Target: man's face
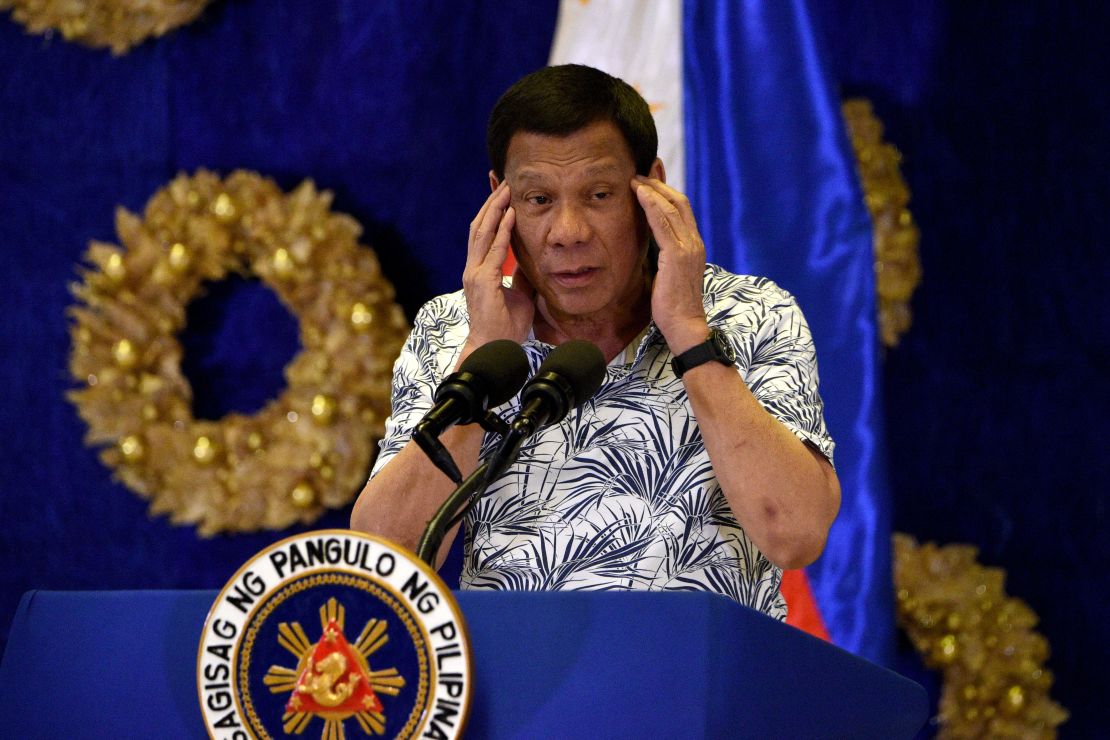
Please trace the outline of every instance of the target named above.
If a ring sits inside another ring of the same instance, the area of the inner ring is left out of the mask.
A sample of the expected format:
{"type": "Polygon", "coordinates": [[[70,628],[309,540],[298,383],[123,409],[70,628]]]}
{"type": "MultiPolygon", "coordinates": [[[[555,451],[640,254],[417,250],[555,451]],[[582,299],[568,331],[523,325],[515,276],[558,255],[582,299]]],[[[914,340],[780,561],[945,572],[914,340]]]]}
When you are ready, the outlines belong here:
{"type": "MultiPolygon", "coordinates": [[[[512,243],[517,259],[553,318],[588,318],[613,321],[625,315],[641,301],[647,289],[645,266],[647,243],[647,223],[629,185],[636,171],[630,148],[618,128],[610,122],[598,122],[567,136],[559,137],[523,132],[512,135],[507,152],[505,171],[516,216],[512,243]]],[[[660,175],[658,160],[651,174],[660,175]]]]}

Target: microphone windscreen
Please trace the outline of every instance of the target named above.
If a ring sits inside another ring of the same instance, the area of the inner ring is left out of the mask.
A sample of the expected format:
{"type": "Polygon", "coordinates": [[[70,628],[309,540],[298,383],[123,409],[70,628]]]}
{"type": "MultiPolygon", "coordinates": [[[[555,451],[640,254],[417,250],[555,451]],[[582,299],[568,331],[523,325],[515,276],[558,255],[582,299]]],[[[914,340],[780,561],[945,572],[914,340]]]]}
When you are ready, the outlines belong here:
{"type": "Polygon", "coordinates": [[[460,365],[459,372],[468,372],[481,379],[488,391],[488,407],[495,407],[511,399],[520,389],[529,375],[530,368],[524,349],[515,342],[505,339],[490,342],[478,348],[460,365]]]}
{"type": "Polygon", "coordinates": [[[567,381],[573,390],[573,406],[581,405],[596,392],[604,379],[606,364],[603,354],[594,344],[583,340],[570,340],[554,348],[537,370],[537,376],[550,372],[555,374],[567,381]]]}

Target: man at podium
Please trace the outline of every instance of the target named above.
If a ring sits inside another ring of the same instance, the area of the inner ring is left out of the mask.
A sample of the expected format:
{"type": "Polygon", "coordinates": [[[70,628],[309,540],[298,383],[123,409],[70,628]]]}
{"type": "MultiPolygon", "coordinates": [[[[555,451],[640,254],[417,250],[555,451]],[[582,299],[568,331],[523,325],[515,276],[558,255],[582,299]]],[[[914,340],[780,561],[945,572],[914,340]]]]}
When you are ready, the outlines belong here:
{"type": "MultiPolygon", "coordinates": [[[[465,515],[463,589],[642,590],[714,591],[781,620],[786,608],[779,591],[781,569],[802,567],[819,557],[840,502],[839,484],[831,462],[834,444],[826,431],[811,333],[793,297],[768,279],[733,274],[706,262],[705,249],[687,199],[668,185],[649,106],[629,84],[587,66],[567,65],[542,69],[519,80],[496,103],[487,128],[491,193],[471,223],[461,291],[433,299],[422,308],[395,368],[392,412],[378,459],[352,514],[352,527],[415,548],[425,524],[455,486],[410,439],[441,381],[478,348],[496,338],[521,343],[534,370],[554,347],[576,338],[599,347],[607,363],[601,389],[562,421],[542,428],[526,441],[518,458],[465,515]],[[501,272],[511,245],[518,263],[509,280],[501,272]]],[[[473,424],[449,428],[440,439],[462,470],[473,470],[497,440],[473,424]]],[[[517,399],[495,411],[510,418],[520,410],[517,399]]]]}

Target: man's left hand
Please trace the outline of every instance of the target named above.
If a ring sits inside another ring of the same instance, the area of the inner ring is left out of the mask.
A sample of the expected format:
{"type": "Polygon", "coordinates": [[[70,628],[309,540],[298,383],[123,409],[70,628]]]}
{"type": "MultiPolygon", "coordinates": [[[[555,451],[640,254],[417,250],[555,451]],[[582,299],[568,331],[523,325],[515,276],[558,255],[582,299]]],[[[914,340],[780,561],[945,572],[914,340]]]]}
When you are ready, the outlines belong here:
{"type": "Polygon", "coordinates": [[[658,270],[652,291],[651,310],[653,319],[665,338],[672,352],[677,355],[705,340],[709,332],[702,297],[703,275],[706,263],[705,249],[691,207],[686,196],[657,179],[637,175],[630,184],[643,210],[659,248],[658,270]]]}

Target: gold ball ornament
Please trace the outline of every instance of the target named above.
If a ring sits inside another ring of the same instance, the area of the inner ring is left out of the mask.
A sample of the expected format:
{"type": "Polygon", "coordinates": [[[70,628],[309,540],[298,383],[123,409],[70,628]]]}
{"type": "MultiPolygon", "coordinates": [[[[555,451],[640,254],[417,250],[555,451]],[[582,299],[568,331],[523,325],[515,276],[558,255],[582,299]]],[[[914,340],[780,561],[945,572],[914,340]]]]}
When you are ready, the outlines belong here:
{"type": "Polygon", "coordinates": [[[283,247],[276,250],[273,256],[273,268],[276,275],[283,278],[288,278],[294,273],[294,266],[293,261],[288,250],[283,247]]]}
{"type": "Polygon", "coordinates": [[[953,635],[949,634],[941,638],[937,644],[937,648],[934,654],[934,659],[941,663],[951,663],[956,659],[958,651],[958,643],[957,638],[953,635]]]}
{"type": "Polygon", "coordinates": [[[104,447],[100,457],[120,481],[151,502],[151,513],[168,514],[173,523],[195,525],[201,535],[282,528],[315,520],[327,508],[345,507],[363,486],[390,407],[391,369],[409,329],[371,250],[357,243],[361,229],[351,217],[330,212],[331,196],[306,181],[289,194],[256,173],[237,171],[224,178],[203,170],[191,176],[180,175],[152,196],[141,217],[119,208],[116,219],[120,245],[91,244],[81,281],[72,286],[70,374],[79,387],[67,394],[88,426],[87,443],[104,447]],[[187,305],[209,284],[234,274],[258,278],[273,291],[299,322],[302,348],[285,368],[286,388],[254,415],[229,414],[216,422],[196,420],[191,413],[193,392],[181,369],[183,350],[176,337],[184,327],[187,305]]]}
{"type": "Polygon", "coordinates": [[[350,321],[355,330],[361,332],[368,330],[373,320],[373,314],[364,303],[355,303],[350,314],[350,321]]]}
{"type": "Polygon", "coordinates": [[[193,456],[196,461],[203,465],[207,465],[213,462],[216,458],[218,454],[218,447],[208,436],[199,436],[196,441],[193,448],[193,456]]]}
{"type": "Polygon", "coordinates": [[[1015,714],[1021,711],[1025,703],[1025,692],[1021,685],[1013,685],[1007,690],[1006,697],[1006,701],[1003,706],[1010,712],[1015,714]]]}
{"type": "Polygon", "coordinates": [[[123,459],[128,463],[135,463],[142,459],[145,449],[140,438],[134,435],[127,435],[119,440],[118,446],[123,459]]]}
{"type": "Polygon", "coordinates": [[[119,253],[112,253],[109,257],[104,267],[104,274],[112,281],[117,283],[123,280],[126,274],[122,257],[119,253]]]}
{"type": "Polygon", "coordinates": [[[183,273],[188,269],[189,261],[188,248],[183,244],[179,242],[173,244],[169,251],[167,261],[171,269],[177,273],[183,273]]]}
{"type": "Polygon", "coordinates": [[[311,407],[311,413],[314,421],[319,424],[324,425],[331,423],[336,410],[336,403],[334,399],[322,394],[317,394],[313,399],[311,407]]]}
{"type": "Polygon", "coordinates": [[[127,369],[134,367],[137,361],[137,355],[131,342],[127,339],[120,339],[114,346],[112,351],[113,357],[117,365],[122,368],[127,369]]]}
{"type": "Polygon", "coordinates": [[[294,505],[299,508],[306,509],[315,506],[317,502],[317,498],[316,493],[313,487],[307,483],[303,482],[295,486],[290,493],[290,497],[294,505]]]}
{"type": "Polygon", "coordinates": [[[227,193],[220,193],[213,202],[211,208],[212,212],[222,221],[226,223],[231,221],[235,217],[236,209],[230,197],[227,193]]]}

